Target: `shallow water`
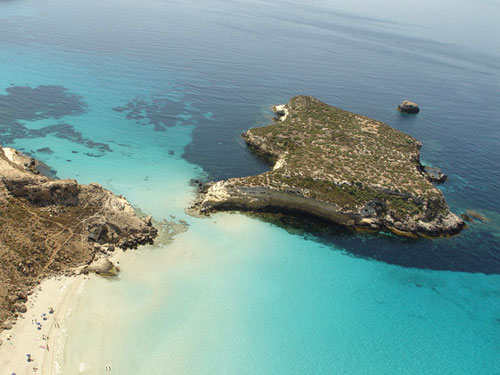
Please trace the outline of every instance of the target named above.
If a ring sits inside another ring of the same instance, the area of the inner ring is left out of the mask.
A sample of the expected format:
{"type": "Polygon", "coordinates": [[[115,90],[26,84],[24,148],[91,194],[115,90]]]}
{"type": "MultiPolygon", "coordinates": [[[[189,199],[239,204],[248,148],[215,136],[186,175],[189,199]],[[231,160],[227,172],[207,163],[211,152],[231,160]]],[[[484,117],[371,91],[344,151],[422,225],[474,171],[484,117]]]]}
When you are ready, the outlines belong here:
{"type": "Polygon", "coordinates": [[[93,278],[77,300],[68,325],[69,332],[60,373],[100,374],[108,364],[119,374],[211,373],[321,373],[490,374],[500,371],[500,239],[499,168],[500,130],[495,109],[500,83],[500,42],[487,37],[498,27],[495,15],[500,9],[498,2],[390,3],[345,2],[333,6],[320,0],[304,5],[298,2],[184,1],[46,1],[0,1],[0,87],[6,90],[0,98],[0,143],[25,150],[55,168],[59,177],[98,182],[129,199],[136,206],[159,220],[172,216],[189,221],[189,229],[168,246],[146,247],[124,259],[119,283],[93,278]],[[422,160],[442,167],[451,178],[441,187],[453,211],[480,210],[490,221],[475,224],[453,239],[411,241],[384,236],[363,236],[305,228],[282,228],[238,214],[219,214],[207,219],[194,219],[183,214],[193,194],[188,182],[192,177],[221,178],[259,173],[268,167],[248,151],[238,135],[248,128],[270,122],[270,106],[302,93],[314,95],[328,103],[381,120],[423,141],[422,160]],[[393,109],[405,98],[418,102],[423,110],[418,116],[404,116],[393,109]]]}

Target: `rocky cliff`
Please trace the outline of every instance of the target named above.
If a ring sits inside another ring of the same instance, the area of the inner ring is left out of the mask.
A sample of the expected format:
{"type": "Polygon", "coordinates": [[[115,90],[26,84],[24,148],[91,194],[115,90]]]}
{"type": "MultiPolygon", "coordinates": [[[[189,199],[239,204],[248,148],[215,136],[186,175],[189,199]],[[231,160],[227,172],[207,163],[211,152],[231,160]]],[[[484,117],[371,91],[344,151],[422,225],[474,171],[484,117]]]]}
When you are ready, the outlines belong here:
{"type": "Polygon", "coordinates": [[[0,322],[4,322],[3,328],[9,328],[12,318],[25,311],[26,294],[44,277],[62,273],[71,273],[76,268],[88,265],[118,247],[125,249],[152,242],[158,232],[151,224],[151,220],[139,217],[125,198],[115,195],[98,184],[82,185],[73,180],[55,180],[41,175],[37,169],[37,161],[9,148],[0,148],[0,322]]]}
{"type": "Polygon", "coordinates": [[[267,158],[273,166],[271,171],[258,175],[206,184],[192,208],[201,213],[208,213],[219,210],[241,210],[266,211],[279,210],[306,213],[354,229],[388,230],[399,235],[414,236],[438,236],[458,233],[464,226],[463,221],[450,211],[440,190],[434,187],[420,162],[421,143],[381,122],[327,105],[312,97],[296,96],[287,104],[276,108],[277,120],[269,126],[251,129],[242,135],[251,149],[267,158]]]}

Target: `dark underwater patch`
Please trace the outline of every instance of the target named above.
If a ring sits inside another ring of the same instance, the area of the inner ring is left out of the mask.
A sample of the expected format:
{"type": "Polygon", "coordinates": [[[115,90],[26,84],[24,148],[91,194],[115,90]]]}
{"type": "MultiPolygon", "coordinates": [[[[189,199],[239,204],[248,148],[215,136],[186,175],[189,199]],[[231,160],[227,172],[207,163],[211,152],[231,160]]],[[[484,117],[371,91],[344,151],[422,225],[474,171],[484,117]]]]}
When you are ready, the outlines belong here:
{"type": "Polygon", "coordinates": [[[37,149],[36,152],[38,153],[53,154],[54,152],[53,150],[48,147],[44,147],[44,148],[37,149]]]}
{"type": "Polygon", "coordinates": [[[41,137],[51,134],[59,138],[68,140],[75,143],[80,144],[92,149],[97,149],[102,152],[110,152],[112,151],[108,144],[104,143],[95,142],[90,139],[85,137],[78,131],[73,128],[70,124],[65,123],[61,123],[42,128],[38,131],[32,131],[36,134],[40,134],[40,138],[41,137]]]}
{"type": "Polygon", "coordinates": [[[189,100],[183,100],[177,101],[163,97],[156,96],[149,99],[139,97],[135,98],[123,106],[114,107],[113,111],[126,114],[126,119],[136,122],[136,124],[145,126],[152,125],[154,130],[160,132],[164,131],[169,127],[181,124],[196,124],[202,121],[210,121],[198,109],[193,107],[189,100]]]}
{"type": "Polygon", "coordinates": [[[86,153],[84,154],[90,157],[93,157],[98,158],[104,156],[101,154],[86,153]]]}
{"type": "MultiPolygon", "coordinates": [[[[81,115],[87,112],[87,105],[81,96],[71,93],[65,87],[53,85],[44,85],[33,88],[26,86],[11,86],[6,89],[7,95],[0,95],[0,144],[12,144],[16,139],[31,138],[41,138],[50,135],[76,143],[104,152],[112,151],[108,144],[95,142],[85,137],[71,125],[66,123],[59,123],[43,127],[39,129],[31,129],[22,124],[21,121],[25,122],[49,119],[58,120],[66,116],[81,115]]],[[[40,152],[46,152],[48,148],[42,148],[40,152]]]]}
{"type": "Polygon", "coordinates": [[[71,93],[64,87],[55,85],[43,85],[35,88],[27,86],[11,86],[6,89],[7,95],[0,95],[0,124],[11,124],[19,120],[28,121],[32,121],[51,118],[55,119],[59,119],[65,116],[82,114],[86,112],[87,106],[82,97],[78,95],[71,93]]]}
{"type": "MultiPolygon", "coordinates": [[[[456,236],[448,238],[424,239],[409,239],[381,233],[377,234],[361,233],[354,232],[320,219],[306,215],[295,213],[286,214],[278,212],[268,213],[247,213],[248,215],[282,228],[291,234],[302,236],[306,239],[317,241],[328,247],[344,249],[347,254],[357,257],[375,260],[390,264],[411,268],[477,273],[492,274],[500,274],[500,259],[497,255],[495,244],[496,239],[487,231],[475,230],[467,230],[456,236]]],[[[415,283],[415,287],[423,287],[422,283],[415,283]]],[[[435,288],[431,289],[437,292],[435,288]]]]}

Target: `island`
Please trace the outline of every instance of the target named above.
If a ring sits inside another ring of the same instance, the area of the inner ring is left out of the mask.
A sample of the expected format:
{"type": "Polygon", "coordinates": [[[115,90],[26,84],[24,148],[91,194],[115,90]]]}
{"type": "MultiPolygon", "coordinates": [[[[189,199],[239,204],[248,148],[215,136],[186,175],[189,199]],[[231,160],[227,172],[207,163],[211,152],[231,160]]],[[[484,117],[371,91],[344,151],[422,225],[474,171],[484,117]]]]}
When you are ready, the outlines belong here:
{"type": "Polygon", "coordinates": [[[419,106],[415,103],[411,101],[407,100],[404,100],[403,102],[399,104],[397,108],[400,112],[404,112],[410,114],[416,114],[420,112],[420,110],[419,106]]]}
{"type": "Polygon", "coordinates": [[[0,148],[0,332],[5,329],[9,330],[16,321],[16,317],[27,312],[28,308],[26,304],[29,296],[42,280],[55,275],[69,275],[92,272],[108,275],[116,275],[117,267],[107,258],[116,248],[130,249],[142,244],[152,243],[158,232],[152,224],[151,218],[139,216],[124,197],[116,195],[96,183],[85,185],[78,184],[75,180],[62,180],[50,178],[40,173],[44,166],[38,161],[11,148],[0,148]]]}
{"type": "Polygon", "coordinates": [[[287,104],[274,107],[277,117],[271,125],[250,129],[242,135],[248,146],[271,163],[273,169],[258,175],[207,183],[200,187],[191,211],[202,214],[226,210],[240,210],[297,213],[305,214],[356,230],[383,231],[410,237],[443,236],[456,234],[465,226],[464,221],[451,212],[440,190],[431,183],[436,176],[429,176],[420,162],[421,142],[379,121],[328,105],[311,96],[295,96],[287,104]]]}

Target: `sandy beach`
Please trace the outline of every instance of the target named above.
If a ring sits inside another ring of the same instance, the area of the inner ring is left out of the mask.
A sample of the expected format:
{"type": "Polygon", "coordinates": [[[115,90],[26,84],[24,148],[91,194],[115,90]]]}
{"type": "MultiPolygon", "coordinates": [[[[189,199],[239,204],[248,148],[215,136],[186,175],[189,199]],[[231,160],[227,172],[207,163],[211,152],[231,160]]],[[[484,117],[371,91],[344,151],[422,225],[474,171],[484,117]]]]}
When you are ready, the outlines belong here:
{"type": "MultiPolygon", "coordinates": [[[[82,274],[71,276],[57,276],[44,280],[33,292],[28,299],[26,313],[20,315],[12,329],[3,331],[0,335],[2,342],[0,346],[0,365],[1,375],[25,375],[29,374],[50,375],[62,374],[61,370],[64,347],[69,334],[66,323],[68,318],[71,314],[77,298],[83,291],[87,280],[100,276],[93,274],[86,275],[82,274]]],[[[113,253],[109,258],[117,266],[128,252],[119,250],[113,253]]]]}
{"type": "Polygon", "coordinates": [[[28,311],[20,316],[12,329],[2,332],[0,336],[3,342],[0,348],[0,366],[2,373],[19,375],[32,374],[58,374],[57,354],[61,352],[66,333],[64,323],[65,319],[71,310],[71,300],[74,295],[83,288],[86,276],[81,275],[72,277],[62,276],[54,277],[43,281],[29,298],[27,303],[28,311]]]}

